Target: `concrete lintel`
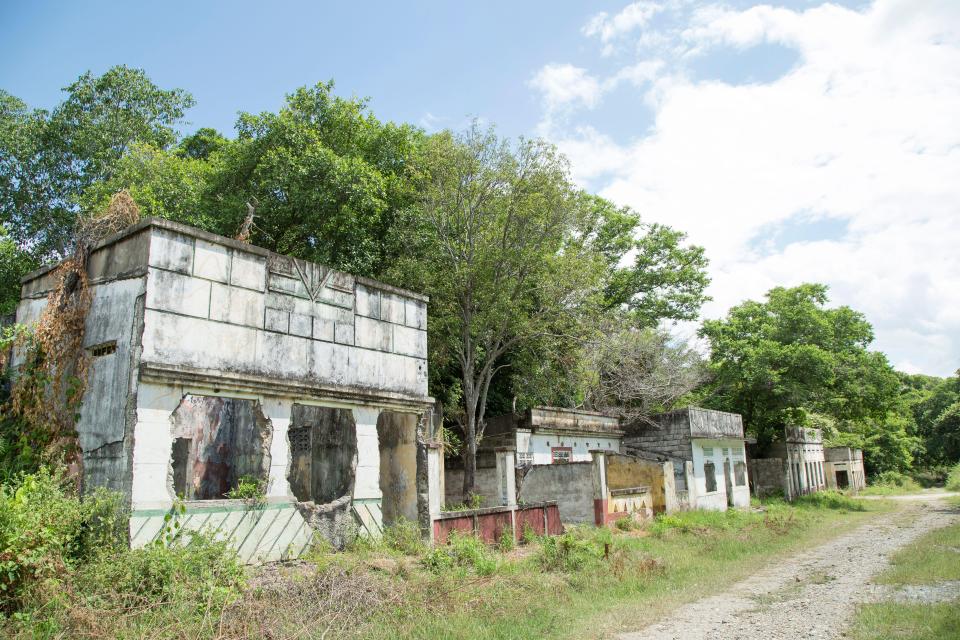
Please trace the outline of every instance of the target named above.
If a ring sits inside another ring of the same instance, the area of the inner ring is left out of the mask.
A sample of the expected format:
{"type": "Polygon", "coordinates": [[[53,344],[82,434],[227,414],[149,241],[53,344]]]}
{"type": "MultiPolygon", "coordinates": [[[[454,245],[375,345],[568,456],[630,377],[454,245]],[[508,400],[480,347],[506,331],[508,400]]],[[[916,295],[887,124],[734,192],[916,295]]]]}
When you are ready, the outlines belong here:
{"type": "Polygon", "coordinates": [[[335,387],[323,385],[311,385],[231,372],[198,370],[144,363],[141,367],[140,377],[142,381],[178,386],[192,386],[207,387],[220,392],[230,390],[265,395],[312,398],[333,401],[349,406],[375,407],[408,412],[426,410],[433,407],[434,399],[428,396],[418,397],[351,387],[335,387]]]}

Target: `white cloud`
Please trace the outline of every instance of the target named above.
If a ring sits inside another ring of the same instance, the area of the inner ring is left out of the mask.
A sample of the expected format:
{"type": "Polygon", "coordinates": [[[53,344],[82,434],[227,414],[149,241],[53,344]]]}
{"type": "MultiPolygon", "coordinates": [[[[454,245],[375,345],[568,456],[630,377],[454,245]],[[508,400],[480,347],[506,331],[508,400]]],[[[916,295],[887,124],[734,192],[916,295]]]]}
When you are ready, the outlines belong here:
{"type": "Polygon", "coordinates": [[[582,29],[582,33],[589,37],[597,37],[607,46],[604,50],[605,55],[611,53],[613,49],[610,45],[612,41],[647,25],[652,17],[664,9],[664,4],[642,0],[628,5],[623,10],[611,17],[607,12],[601,12],[593,16],[582,29]]]}
{"type": "Polygon", "coordinates": [[[554,111],[561,107],[583,105],[593,108],[599,101],[602,94],[601,84],[584,69],[570,64],[550,64],[543,67],[533,78],[530,83],[533,88],[540,92],[547,111],[554,111]]]}
{"type": "MultiPolygon", "coordinates": [[[[613,199],[634,206],[649,220],[663,221],[688,232],[691,240],[705,246],[711,261],[713,301],[704,314],[716,317],[746,297],[757,298],[772,286],[812,281],[831,284],[833,302],[861,309],[876,328],[877,346],[905,368],[945,375],[960,367],[960,116],[960,1],[879,0],[859,12],[827,4],[801,11],[760,6],[738,11],[716,5],[696,6],[678,16],[684,23],[674,31],[643,33],[644,44],[657,43],[658,63],[643,58],[592,84],[602,90],[631,77],[638,65],[649,64],[637,77],[643,92],[635,96],[655,109],[655,127],[635,140],[618,140],[574,120],[561,123],[545,119],[543,129],[571,157],[576,176],[613,199]],[[692,80],[686,61],[726,48],[741,50],[767,42],[794,48],[800,58],[792,70],[772,82],[735,85],[717,80],[692,80]],[[784,223],[819,214],[846,222],[846,234],[813,242],[787,241],[779,248],[760,252],[757,237],[784,223]]],[[[629,22],[597,16],[583,32],[609,39],[630,32],[629,22]]]]}

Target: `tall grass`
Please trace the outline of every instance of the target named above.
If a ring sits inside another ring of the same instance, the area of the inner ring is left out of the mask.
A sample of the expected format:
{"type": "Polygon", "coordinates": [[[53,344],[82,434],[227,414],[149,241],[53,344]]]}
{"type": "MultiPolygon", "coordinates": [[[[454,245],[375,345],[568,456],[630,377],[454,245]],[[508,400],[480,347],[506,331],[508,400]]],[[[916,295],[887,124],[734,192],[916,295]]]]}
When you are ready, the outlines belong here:
{"type": "Polygon", "coordinates": [[[946,489],[952,491],[960,491],[960,463],[958,463],[950,469],[946,482],[946,489]]]}

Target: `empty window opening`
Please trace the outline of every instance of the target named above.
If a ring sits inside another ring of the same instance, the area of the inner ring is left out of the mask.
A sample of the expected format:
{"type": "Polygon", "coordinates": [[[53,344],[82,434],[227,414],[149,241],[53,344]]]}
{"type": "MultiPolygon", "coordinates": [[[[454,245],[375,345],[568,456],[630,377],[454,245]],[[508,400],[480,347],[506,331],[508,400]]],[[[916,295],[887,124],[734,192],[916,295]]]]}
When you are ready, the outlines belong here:
{"type": "Polygon", "coordinates": [[[381,492],[381,508],[384,526],[389,526],[403,519],[416,522],[418,518],[416,481],[417,475],[417,454],[416,435],[418,420],[417,414],[382,411],[378,417],[377,430],[380,463],[379,474],[379,485],[381,492]]]}
{"type": "Polygon", "coordinates": [[[717,491],[716,474],[715,464],[711,461],[709,461],[704,464],[704,472],[706,483],[706,492],[708,493],[717,491]]]}
{"type": "Polygon", "coordinates": [[[173,444],[171,452],[171,479],[175,494],[186,500],[205,500],[224,499],[231,490],[237,487],[242,478],[252,478],[266,485],[269,476],[272,429],[271,423],[264,415],[258,402],[253,400],[207,396],[187,395],[172,415],[173,431],[173,444]]]}
{"type": "Polygon", "coordinates": [[[836,484],[839,489],[844,489],[848,488],[849,484],[848,473],[846,470],[836,470],[836,484]]]}
{"type": "Polygon", "coordinates": [[[291,460],[288,472],[288,479],[292,492],[298,501],[326,504],[353,493],[357,453],[356,425],[352,410],[336,408],[294,404],[288,434],[291,460]]]}
{"type": "Polygon", "coordinates": [[[89,347],[88,349],[93,357],[99,357],[109,355],[115,353],[117,348],[116,341],[111,341],[89,347]]]}

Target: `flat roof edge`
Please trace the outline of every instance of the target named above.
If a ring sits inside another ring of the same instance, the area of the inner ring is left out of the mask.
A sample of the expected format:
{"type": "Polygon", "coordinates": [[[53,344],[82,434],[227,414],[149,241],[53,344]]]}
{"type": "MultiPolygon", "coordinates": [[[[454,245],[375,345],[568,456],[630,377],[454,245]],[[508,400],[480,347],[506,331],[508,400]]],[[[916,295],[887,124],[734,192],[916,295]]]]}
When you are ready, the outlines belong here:
{"type": "MultiPolygon", "coordinates": [[[[272,256],[291,257],[257,246],[171,220],[150,216],[142,219],[138,222],[95,243],[90,249],[91,253],[121,241],[150,227],[154,227],[183,234],[209,242],[226,246],[238,250],[268,258],[272,256]]],[[[362,276],[352,274],[357,282],[364,285],[429,303],[429,296],[362,276]]],[[[45,275],[59,266],[63,261],[54,264],[46,265],[28,273],[19,280],[22,285],[45,275]]]]}

